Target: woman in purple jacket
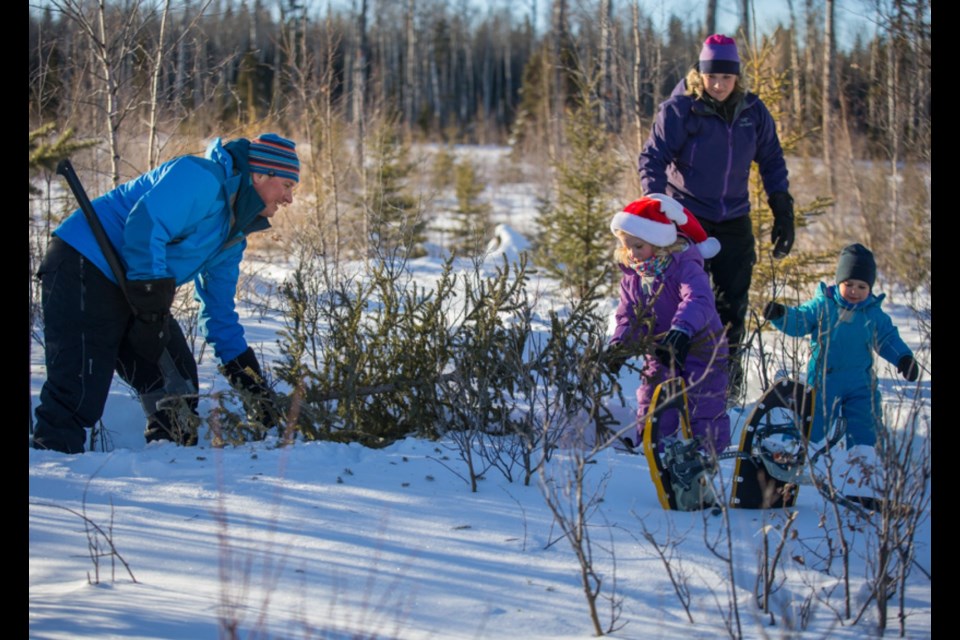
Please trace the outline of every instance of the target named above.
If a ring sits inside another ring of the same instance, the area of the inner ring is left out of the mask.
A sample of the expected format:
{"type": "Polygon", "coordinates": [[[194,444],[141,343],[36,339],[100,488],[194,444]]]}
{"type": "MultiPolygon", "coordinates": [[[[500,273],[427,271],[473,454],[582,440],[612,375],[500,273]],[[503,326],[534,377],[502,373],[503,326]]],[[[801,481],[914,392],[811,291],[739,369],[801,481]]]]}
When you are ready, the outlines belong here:
{"type": "MultiPolygon", "coordinates": [[[[723,326],[717,313],[709,279],[703,267],[704,258],[714,257],[720,249],[718,240],[708,237],[692,213],[667,195],[652,194],[628,205],[611,220],[611,229],[621,242],[615,255],[623,275],[620,284],[620,299],[616,314],[616,327],[610,344],[632,345],[651,335],[657,342],[655,353],[646,355],[637,395],[639,424],[637,441],[642,440],[642,428],[656,384],[680,375],[686,383],[692,431],[705,452],[721,452],[730,443],[730,423],[726,413],[727,369],[727,345],[723,326]]],[[[662,423],[662,433],[673,433],[678,427],[675,414],[671,423],[662,423]]],[[[611,368],[619,372],[620,362],[611,368]]]]}
{"type": "Polygon", "coordinates": [[[715,33],[704,41],[697,65],[660,106],[655,123],[639,158],[639,171],[643,193],[666,193],[695,214],[709,235],[718,239],[722,247],[718,255],[706,262],[705,269],[712,277],[717,309],[722,323],[729,328],[727,335],[730,347],[731,399],[739,399],[743,390],[741,352],[753,265],[756,261],[755,242],[750,218],[749,175],[752,162],[757,163],[774,219],[771,239],[774,257],[782,258],[790,252],[794,239],[793,201],[789,193],[788,173],[774,122],[767,108],[756,95],[745,90],[741,82],[740,63],[735,40],[715,33]]]}

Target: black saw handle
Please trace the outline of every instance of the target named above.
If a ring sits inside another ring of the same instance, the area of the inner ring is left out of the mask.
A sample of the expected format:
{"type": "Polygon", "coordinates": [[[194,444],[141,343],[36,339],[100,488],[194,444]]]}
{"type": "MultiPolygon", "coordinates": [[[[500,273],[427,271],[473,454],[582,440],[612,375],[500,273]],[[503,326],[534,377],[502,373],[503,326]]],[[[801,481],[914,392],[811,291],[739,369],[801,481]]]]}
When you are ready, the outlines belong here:
{"type": "MultiPolygon", "coordinates": [[[[115,248],[110,241],[77,174],[69,159],[63,159],[57,164],[56,173],[63,176],[79,204],[101,250],[106,259],[125,298],[130,302],[127,291],[125,271],[115,248]]],[[[163,395],[175,395],[196,394],[192,381],[186,379],[179,373],[168,350],[164,349],[157,363],[164,379],[163,395]]],[[[142,398],[145,410],[150,416],[157,411],[159,401],[150,394],[150,398],[142,398]]]]}

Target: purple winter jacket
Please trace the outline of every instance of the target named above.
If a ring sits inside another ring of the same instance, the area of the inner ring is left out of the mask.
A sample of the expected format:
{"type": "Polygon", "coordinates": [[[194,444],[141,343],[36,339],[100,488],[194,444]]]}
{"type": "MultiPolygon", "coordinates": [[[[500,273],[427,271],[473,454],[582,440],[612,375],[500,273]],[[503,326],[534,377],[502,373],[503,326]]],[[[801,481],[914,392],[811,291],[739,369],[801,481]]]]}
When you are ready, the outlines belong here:
{"type": "Polygon", "coordinates": [[[661,104],[649,137],[639,157],[638,169],[644,194],[661,193],[671,196],[693,212],[701,220],[720,222],[749,214],[749,174],[752,162],[757,161],[766,194],[786,192],[789,187],[787,168],[773,118],[759,97],[749,92],[743,97],[731,125],[706,102],[683,94],[685,83],[681,80],[671,96],[661,104]]]}
{"type": "MultiPolygon", "coordinates": [[[[730,425],[726,410],[726,395],[728,383],[726,360],[728,348],[723,326],[715,308],[715,299],[699,250],[692,244],[685,250],[671,254],[672,260],[663,273],[652,279],[645,292],[641,277],[632,269],[621,265],[620,299],[616,314],[616,327],[610,342],[627,344],[647,334],[651,319],[654,337],[660,337],[672,328],[680,329],[690,334],[690,349],[682,372],[687,388],[692,432],[720,452],[730,443],[730,425]]],[[[661,364],[654,355],[646,355],[641,383],[637,391],[639,427],[637,436],[642,437],[642,428],[655,386],[671,376],[669,368],[661,364]]],[[[668,433],[676,427],[662,423],[663,432],[668,433]]]]}

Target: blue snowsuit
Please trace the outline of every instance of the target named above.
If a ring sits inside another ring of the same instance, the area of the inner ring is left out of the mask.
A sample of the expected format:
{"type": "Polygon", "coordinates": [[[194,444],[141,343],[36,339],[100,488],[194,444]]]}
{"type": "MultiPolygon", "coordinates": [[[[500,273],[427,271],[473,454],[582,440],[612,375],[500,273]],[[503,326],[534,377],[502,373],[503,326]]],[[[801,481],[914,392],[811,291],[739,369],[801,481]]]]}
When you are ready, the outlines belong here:
{"type": "Polygon", "coordinates": [[[885,295],[871,295],[863,302],[853,305],[842,298],[838,287],[821,283],[815,298],[796,307],[787,307],[785,315],[771,322],[779,330],[793,337],[810,336],[812,351],[807,370],[807,384],[816,389],[815,413],[811,436],[813,442],[823,439],[825,426],[842,414],[847,422],[846,442],[848,447],[855,445],[875,445],[878,429],[882,428],[881,400],[874,368],[874,352],[894,365],[905,355],[912,355],[912,351],[901,338],[891,319],[880,307],[885,295]]]}
{"type": "MultiPolygon", "coordinates": [[[[194,281],[201,331],[222,364],[230,361],[248,349],[235,307],[235,296],[247,234],[269,228],[269,221],[260,215],[266,205],[253,187],[248,162],[249,141],[241,138],[224,145],[219,138],[208,147],[205,158],[186,156],[175,158],[91,201],[130,281],[174,278],[177,285],[194,281]]],[[[93,426],[101,417],[115,371],[141,395],[162,388],[163,381],[157,364],[138,356],[127,340],[133,314],[81,210],[77,210],[54,231],[47,253],[37,273],[41,283],[47,375],[36,411],[34,446],[73,454],[83,452],[86,428],[93,426]]],[[[199,388],[197,365],[179,325],[171,319],[168,350],[181,374],[199,388]]],[[[148,441],[169,431],[170,416],[160,412],[152,416],[145,433],[148,441]]],[[[195,410],[198,400],[192,397],[187,403],[195,410]]]]}

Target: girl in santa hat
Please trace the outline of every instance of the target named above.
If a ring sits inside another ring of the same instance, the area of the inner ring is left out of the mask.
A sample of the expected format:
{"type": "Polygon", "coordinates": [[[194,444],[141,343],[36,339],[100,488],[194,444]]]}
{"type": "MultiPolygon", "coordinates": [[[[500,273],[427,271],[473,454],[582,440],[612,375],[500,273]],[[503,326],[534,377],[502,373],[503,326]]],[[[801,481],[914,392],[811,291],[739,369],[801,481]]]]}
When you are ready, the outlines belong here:
{"type": "MultiPolygon", "coordinates": [[[[634,344],[638,351],[652,337],[655,342],[653,353],[644,353],[641,383],[637,391],[638,411],[638,442],[642,441],[642,430],[655,386],[672,377],[681,376],[686,384],[692,431],[704,451],[720,453],[730,443],[730,425],[726,410],[728,346],[708,276],[704,269],[704,259],[716,255],[720,248],[717,239],[708,237],[694,215],[669,196],[652,194],[629,204],[613,216],[610,228],[620,241],[615,255],[622,274],[619,305],[616,311],[616,327],[610,343],[618,346],[612,353],[629,352],[634,344]]],[[[676,416],[664,416],[663,420],[671,419],[675,424],[661,423],[661,433],[669,434],[677,430],[676,416]]],[[[616,375],[624,361],[613,359],[612,370],[616,375]]]]}

